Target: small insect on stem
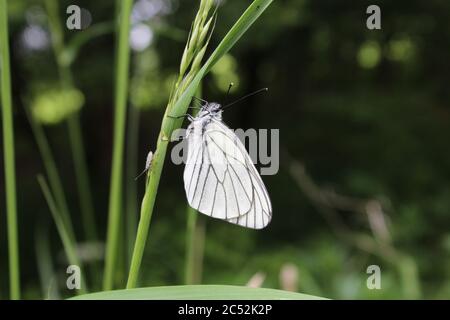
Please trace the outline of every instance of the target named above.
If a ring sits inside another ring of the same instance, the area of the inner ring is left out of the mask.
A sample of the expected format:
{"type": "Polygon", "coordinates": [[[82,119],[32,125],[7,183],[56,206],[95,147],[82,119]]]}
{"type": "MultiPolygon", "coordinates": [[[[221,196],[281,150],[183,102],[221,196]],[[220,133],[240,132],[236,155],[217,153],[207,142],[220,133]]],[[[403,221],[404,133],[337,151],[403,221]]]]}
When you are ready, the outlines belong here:
{"type": "Polygon", "coordinates": [[[135,177],[135,181],[136,180],[150,169],[153,157],[153,153],[154,152],[150,151],[149,152],[147,155],[146,161],[145,168],[139,175],[135,177]]]}

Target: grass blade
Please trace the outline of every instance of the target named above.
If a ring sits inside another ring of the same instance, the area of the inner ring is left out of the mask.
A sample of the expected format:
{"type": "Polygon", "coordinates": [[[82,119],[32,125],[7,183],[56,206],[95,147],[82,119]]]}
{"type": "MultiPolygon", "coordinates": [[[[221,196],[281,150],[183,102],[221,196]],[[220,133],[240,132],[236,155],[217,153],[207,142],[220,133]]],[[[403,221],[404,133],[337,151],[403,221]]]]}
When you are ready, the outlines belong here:
{"type": "Polygon", "coordinates": [[[19,254],[17,217],[16,182],[15,170],[14,139],[14,131],[12,109],[10,63],[9,50],[7,5],[6,0],[0,0],[0,48],[1,88],[3,131],[4,164],[6,195],[7,223],[8,235],[9,268],[10,276],[10,293],[11,299],[20,299],[20,277],[19,254]]]}
{"type": "MultiPolygon", "coordinates": [[[[89,176],[87,168],[86,158],[80,122],[78,113],[69,116],[67,120],[67,126],[77,185],[77,190],[80,202],[81,216],[84,231],[88,240],[97,240],[97,234],[94,216],[94,209],[89,176]]],[[[59,13],[59,4],[57,0],[46,0],[45,3],[48,14],[49,23],[49,27],[51,31],[52,45],[60,77],[61,85],[63,88],[70,89],[74,87],[72,73],[70,67],[71,59],[69,62],[66,52],[63,29],[59,13]]],[[[53,190],[56,196],[56,190],[53,190]]]]}
{"type": "Polygon", "coordinates": [[[68,206],[66,197],[60,175],[59,174],[54,157],[47,138],[41,124],[37,123],[29,110],[25,106],[25,111],[32,130],[33,135],[36,141],[39,152],[40,153],[49,182],[51,190],[55,197],[56,203],[59,209],[66,228],[72,240],[75,242],[75,235],[68,206]]]}
{"type": "Polygon", "coordinates": [[[166,300],[164,299],[175,300],[321,300],[326,298],[281,290],[262,288],[253,288],[237,286],[221,285],[192,285],[188,286],[172,286],[143,288],[128,290],[107,291],[77,296],[72,299],[98,300],[100,299],[109,300],[122,299],[145,300],[166,300]]]}
{"type": "MultiPolygon", "coordinates": [[[[76,249],[76,244],[73,242],[65,225],[51,193],[47,183],[42,175],[38,175],[37,179],[40,186],[43,194],[48,205],[54,221],[56,225],[59,235],[63,244],[64,250],[68,260],[71,265],[77,265],[82,271],[82,266],[77,254],[76,249]]],[[[82,279],[81,277],[81,287],[79,291],[81,293],[86,293],[87,289],[86,285],[84,281],[84,274],[81,270],[82,279]]]]}
{"type": "Polygon", "coordinates": [[[108,222],[104,276],[103,281],[103,286],[104,290],[112,289],[113,284],[114,266],[117,261],[118,242],[120,222],[120,214],[122,207],[122,182],[123,178],[122,174],[124,147],[127,101],[129,62],[129,50],[130,16],[132,4],[132,0],[124,0],[119,2],[120,7],[119,10],[120,17],[119,34],[117,65],[117,69],[115,89],[116,93],[115,98],[115,110],[112,165],[111,174],[108,222]]]}
{"type": "Polygon", "coordinates": [[[185,275],[185,285],[201,284],[203,264],[205,234],[205,219],[194,209],[189,206],[187,208],[187,227],[186,248],[185,275]]]}
{"type": "Polygon", "coordinates": [[[69,139],[74,163],[74,167],[77,184],[77,189],[79,197],[81,213],[81,218],[84,231],[87,240],[94,241],[98,239],[96,227],[94,209],[89,177],[83,140],[81,126],[78,113],[72,115],[67,119],[67,123],[69,135],[69,139]]]}
{"type": "Polygon", "coordinates": [[[53,261],[51,252],[50,247],[50,239],[48,230],[47,225],[39,225],[36,230],[35,241],[35,249],[36,255],[37,265],[42,293],[43,299],[59,299],[60,295],[57,285],[53,285],[55,278],[56,274],[53,267],[53,261]]]}
{"type": "MultiPolygon", "coordinates": [[[[133,247],[135,237],[138,223],[138,200],[137,196],[138,192],[138,188],[135,179],[133,179],[139,171],[138,166],[138,147],[140,120],[140,110],[135,106],[131,106],[129,109],[129,115],[127,129],[127,141],[126,164],[126,211],[125,224],[126,246],[126,251],[127,271],[130,266],[133,247]]],[[[143,165],[140,161],[139,164],[143,165]]]]}

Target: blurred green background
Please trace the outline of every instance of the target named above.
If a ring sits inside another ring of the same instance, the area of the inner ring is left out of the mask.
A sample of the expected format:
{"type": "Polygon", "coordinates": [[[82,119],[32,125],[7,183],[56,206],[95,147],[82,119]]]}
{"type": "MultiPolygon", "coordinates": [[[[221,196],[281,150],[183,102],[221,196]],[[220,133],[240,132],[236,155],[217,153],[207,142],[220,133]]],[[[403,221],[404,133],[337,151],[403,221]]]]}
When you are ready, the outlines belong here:
{"type": "MultiPolygon", "coordinates": [[[[252,285],[290,290],[337,299],[387,299],[450,298],[450,92],[448,88],[450,81],[450,1],[386,1],[276,0],[226,57],[221,60],[203,82],[203,98],[223,102],[229,82],[235,83],[230,100],[262,87],[269,87],[269,93],[255,96],[225,112],[224,121],[232,128],[280,128],[280,170],[276,176],[262,176],[273,202],[273,220],[263,231],[253,231],[205,217],[205,244],[202,270],[197,270],[202,283],[252,285]],[[368,30],[366,9],[371,3],[381,6],[382,30],[368,30]],[[368,290],[366,267],[374,264],[381,267],[381,290],[368,290]]],[[[34,117],[45,129],[63,181],[83,259],[89,267],[91,287],[99,287],[101,278],[102,242],[87,242],[81,226],[79,202],[65,119],[79,109],[89,170],[96,221],[101,239],[105,238],[112,147],[115,43],[113,26],[80,46],[71,68],[77,90],[61,90],[53,51],[45,6],[39,0],[9,0],[10,35],[15,129],[20,249],[22,288],[25,298],[58,298],[72,295],[65,287],[66,263],[61,244],[48,208],[36,181],[36,175],[45,171],[25,110],[30,110],[34,117]]],[[[129,119],[124,184],[124,215],[137,217],[145,179],[134,181],[135,175],[143,168],[147,152],[154,149],[161,121],[197,4],[190,0],[136,0],[132,18],[129,102],[129,119]],[[133,150],[133,135],[138,135],[137,156],[133,150]]],[[[183,166],[174,166],[169,159],[164,168],[143,263],[140,285],[175,285],[184,283],[186,235],[186,203],[182,179],[183,166]]],[[[113,25],[115,13],[114,1],[59,1],[61,19],[65,23],[67,6],[75,3],[92,13],[92,25],[81,31],[64,29],[66,43],[94,29],[97,24],[113,25]]],[[[209,49],[214,48],[251,1],[221,0],[216,25],[209,49]]],[[[8,298],[8,274],[4,198],[4,175],[0,172],[0,298],[8,298]]],[[[117,287],[123,286],[127,270],[126,240],[123,235],[121,261],[117,266],[117,287]]]]}

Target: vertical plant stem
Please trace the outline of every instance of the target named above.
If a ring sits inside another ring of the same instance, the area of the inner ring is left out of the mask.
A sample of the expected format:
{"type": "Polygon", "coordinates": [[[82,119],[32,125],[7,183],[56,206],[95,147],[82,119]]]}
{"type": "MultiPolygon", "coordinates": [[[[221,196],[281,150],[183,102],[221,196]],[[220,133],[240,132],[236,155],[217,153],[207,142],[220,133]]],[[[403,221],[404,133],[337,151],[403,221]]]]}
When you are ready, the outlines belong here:
{"type": "Polygon", "coordinates": [[[11,299],[20,299],[20,277],[19,254],[17,215],[16,182],[15,172],[14,137],[14,131],[12,111],[11,82],[9,48],[8,29],[7,6],[6,0],[0,0],[0,50],[1,86],[3,133],[4,165],[5,177],[7,220],[10,284],[10,293],[11,299]]]}
{"type": "Polygon", "coordinates": [[[26,109],[26,113],[43,162],[50,186],[56,201],[58,208],[70,237],[75,243],[75,235],[68,206],[61,179],[47,138],[41,125],[35,121],[32,114],[26,109]]]}
{"type": "Polygon", "coordinates": [[[195,284],[200,284],[202,281],[203,270],[204,252],[205,241],[206,227],[206,220],[204,216],[197,214],[197,218],[195,228],[195,246],[194,265],[193,280],[195,284]]]}
{"type": "Polygon", "coordinates": [[[81,216],[83,228],[85,233],[86,239],[93,241],[98,239],[93,205],[92,194],[90,186],[89,176],[88,172],[84,145],[82,135],[81,127],[78,113],[70,116],[67,121],[69,137],[74,163],[75,174],[77,181],[77,189],[80,201],[81,216]]]}
{"type": "Polygon", "coordinates": [[[39,272],[40,285],[42,292],[42,299],[59,299],[60,297],[58,286],[51,285],[56,275],[55,271],[53,267],[53,260],[50,247],[50,239],[47,225],[38,225],[36,229],[35,240],[35,246],[38,274],[39,272]]]}
{"type": "Polygon", "coordinates": [[[201,283],[203,264],[205,234],[205,219],[194,209],[188,206],[187,211],[187,223],[186,246],[185,276],[185,284],[188,285],[197,284],[201,283]]]}
{"type": "MultiPolygon", "coordinates": [[[[84,231],[88,240],[96,240],[98,238],[94,216],[94,210],[86,159],[81,127],[78,113],[69,116],[67,120],[67,125],[71,150],[74,163],[75,174],[77,183],[77,190],[80,202],[81,216],[84,231]]],[[[63,58],[63,53],[65,49],[63,30],[59,14],[58,0],[46,0],[45,3],[47,8],[49,20],[49,26],[51,30],[53,48],[59,72],[62,87],[66,89],[71,89],[74,87],[73,82],[73,77],[69,65],[63,58]]]]}
{"type": "Polygon", "coordinates": [[[113,152],[110,187],[109,210],[106,249],[104,277],[103,282],[103,289],[106,290],[112,289],[113,283],[114,266],[116,262],[120,221],[120,214],[122,207],[122,171],[124,147],[126,116],[126,107],[128,87],[129,55],[129,46],[130,16],[132,4],[132,0],[124,0],[120,2],[119,16],[120,15],[118,51],[115,90],[115,114],[114,125],[113,152]]]}
{"type": "Polygon", "coordinates": [[[81,278],[81,286],[79,290],[79,293],[83,294],[87,292],[87,288],[84,279],[85,279],[84,274],[81,263],[77,254],[75,244],[70,237],[64,224],[59,211],[54,200],[47,183],[43,177],[44,176],[39,175],[37,179],[50,210],[62,241],[64,247],[64,251],[70,264],[78,266],[80,268],[81,278]]]}
{"type": "Polygon", "coordinates": [[[129,110],[129,115],[127,133],[126,171],[126,217],[125,221],[126,227],[126,240],[127,268],[130,267],[132,252],[138,223],[138,211],[137,194],[138,190],[136,181],[132,178],[138,173],[138,146],[139,124],[140,112],[138,108],[133,105],[129,110]]]}
{"type": "Polygon", "coordinates": [[[195,256],[195,226],[197,222],[198,215],[195,209],[194,209],[187,205],[187,217],[186,240],[186,253],[185,264],[184,277],[185,277],[184,281],[186,285],[194,284],[194,273],[195,268],[194,264],[195,256]]]}
{"type": "Polygon", "coordinates": [[[163,140],[161,135],[158,140],[158,145],[152,161],[152,166],[147,181],[146,191],[141,205],[140,217],[131,263],[127,284],[127,289],[136,287],[141,262],[147,238],[154,205],[159,182],[159,178],[161,174],[165,157],[168,144],[168,140],[163,140]]]}

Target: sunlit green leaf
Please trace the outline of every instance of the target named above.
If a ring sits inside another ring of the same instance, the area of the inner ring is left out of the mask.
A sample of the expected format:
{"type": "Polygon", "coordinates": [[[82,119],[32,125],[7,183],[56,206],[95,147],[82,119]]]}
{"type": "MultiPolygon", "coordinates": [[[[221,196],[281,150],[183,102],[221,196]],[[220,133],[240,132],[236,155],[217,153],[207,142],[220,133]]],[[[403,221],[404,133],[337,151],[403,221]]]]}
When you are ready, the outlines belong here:
{"type": "Polygon", "coordinates": [[[117,299],[154,300],[168,299],[181,300],[273,300],[310,300],[325,299],[320,297],[285,291],[272,289],[260,288],[253,288],[236,286],[216,285],[191,285],[187,286],[171,286],[155,287],[132,289],[124,290],[106,291],[78,296],[72,299],[98,299],[113,300],[117,299]]]}

